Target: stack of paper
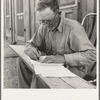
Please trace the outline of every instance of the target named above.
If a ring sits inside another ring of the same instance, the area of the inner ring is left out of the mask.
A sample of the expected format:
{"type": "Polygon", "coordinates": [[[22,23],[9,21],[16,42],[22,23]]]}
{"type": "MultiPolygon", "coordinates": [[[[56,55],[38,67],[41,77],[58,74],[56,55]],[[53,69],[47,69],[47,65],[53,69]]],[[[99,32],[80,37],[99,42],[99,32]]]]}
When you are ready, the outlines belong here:
{"type": "Polygon", "coordinates": [[[71,77],[69,76],[73,77],[71,76],[77,76],[71,72],[61,64],[57,64],[51,63],[53,64],[49,63],[51,64],[43,63],[41,63],[37,61],[32,60],[30,59],[31,64],[34,66],[35,72],[37,74],[41,74],[42,76],[49,77],[71,77]]]}

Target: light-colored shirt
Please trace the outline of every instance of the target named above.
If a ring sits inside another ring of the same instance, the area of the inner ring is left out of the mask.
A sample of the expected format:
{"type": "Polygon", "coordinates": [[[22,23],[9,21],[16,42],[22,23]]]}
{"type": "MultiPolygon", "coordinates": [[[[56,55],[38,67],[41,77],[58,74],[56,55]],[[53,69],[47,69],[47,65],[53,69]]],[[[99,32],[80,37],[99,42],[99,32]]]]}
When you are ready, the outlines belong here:
{"type": "Polygon", "coordinates": [[[38,30],[34,35],[30,41],[31,43],[35,43],[34,44],[39,50],[43,52],[47,55],[64,55],[66,62],[67,65],[72,66],[84,66],[88,68],[89,69],[91,69],[90,65],[91,67],[95,61],[96,63],[96,50],[94,46],[92,44],[88,38],[86,33],[82,25],[78,22],[77,21],[65,18],[61,18],[60,24],[59,24],[58,28],[54,31],[49,31],[47,27],[43,25],[40,26],[38,30]]]}

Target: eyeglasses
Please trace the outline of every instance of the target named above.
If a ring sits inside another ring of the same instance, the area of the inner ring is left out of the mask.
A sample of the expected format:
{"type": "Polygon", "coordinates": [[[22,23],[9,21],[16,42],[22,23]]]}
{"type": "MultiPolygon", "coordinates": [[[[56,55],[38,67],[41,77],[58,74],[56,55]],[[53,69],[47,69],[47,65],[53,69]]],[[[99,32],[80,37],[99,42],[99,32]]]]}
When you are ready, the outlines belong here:
{"type": "Polygon", "coordinates": [[[41,24],[52,24],[55,19],[57,15],[57,12],[54,17],[54,18],[46,20],[42,20],[38,22],[41,24]]]}

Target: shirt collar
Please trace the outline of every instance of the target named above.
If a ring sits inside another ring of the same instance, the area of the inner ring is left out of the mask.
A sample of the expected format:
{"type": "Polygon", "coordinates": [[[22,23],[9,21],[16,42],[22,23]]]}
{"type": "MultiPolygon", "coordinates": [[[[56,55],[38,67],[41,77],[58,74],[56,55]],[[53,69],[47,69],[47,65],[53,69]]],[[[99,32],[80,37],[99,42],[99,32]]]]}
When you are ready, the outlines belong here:
{"type": "Polygon", "coordinates": [[[61,17],[60,23],[58,27],[58,30],[61,32],[63,32],[63,18],[61,17]]]}

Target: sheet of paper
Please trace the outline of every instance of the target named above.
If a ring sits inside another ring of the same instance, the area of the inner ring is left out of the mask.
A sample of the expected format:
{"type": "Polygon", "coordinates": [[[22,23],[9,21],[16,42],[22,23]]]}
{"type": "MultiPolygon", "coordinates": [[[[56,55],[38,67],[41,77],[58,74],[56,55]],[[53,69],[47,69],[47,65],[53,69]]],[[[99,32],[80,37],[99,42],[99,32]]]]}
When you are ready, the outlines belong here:
{"type": "Polygon", "coordinates": [[[41,60],[36,61],[29,58],[28,56],[28,59],[30,59],[29,62],[34,65],[34,64],[37,65],[42,65],[40,64],[45,65],[50,65],[52,66],[56,65],[60,66],[64,64],[62,63],[52,63],[46,64],[48,63],[41,63],[41,60]]]}
{"type": "Polygon", "coordinates": [[[56,64],[52,63],[52,64],[41,63],[37,61],[31,60],[30,61],[33,66],[34,66],[35,72],[36,74],[40,74],[45,77],[72,77],[77,76],[71,72],[61,64],[56,64]]]}

